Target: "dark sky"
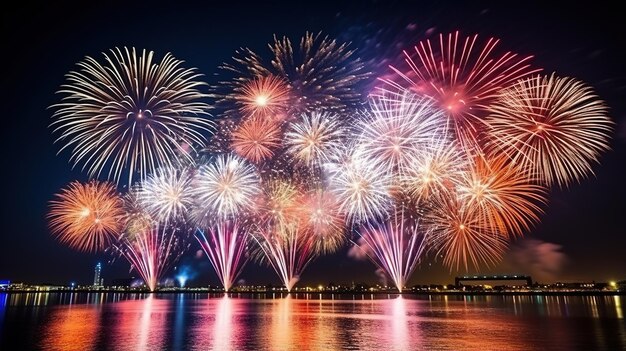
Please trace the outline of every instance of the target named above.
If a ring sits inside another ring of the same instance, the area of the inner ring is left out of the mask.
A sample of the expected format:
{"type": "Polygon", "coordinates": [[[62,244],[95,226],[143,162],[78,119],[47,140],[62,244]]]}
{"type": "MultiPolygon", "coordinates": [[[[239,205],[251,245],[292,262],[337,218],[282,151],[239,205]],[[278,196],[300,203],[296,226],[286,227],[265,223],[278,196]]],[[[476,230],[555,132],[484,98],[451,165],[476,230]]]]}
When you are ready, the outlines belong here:
{"type": "MultiPolygon", "coordinates": [[[[90,283],[96,261],[108,262],[109,256],[77,253],[59,244],[49,235],[45,219],[47,203],[58,190],[72,180],[86,180],[80,169],[72,170],[67,152],[57,156],[49,127],[51,112],[47,107],[57,102],[59,97],[55,92],[64,81],[64,74],[86,55],[100,57],[100,53],[116,46],[132,46],[154,50],[159,58],[168,51],[205,74],[208,83],[214,83],[218,65],[229,59],[237,48],[247,46],[266,55],[265,47],[274,34],[298,38],[306,31],[321,31],[351,41],[370,59],[384,56],[397,57],[398,48],[416,43],[427,29],[445,33],[453,30],[501,38],[501,48],[536,56],[533,62],[547,73],[555,71],[562,76],[574,76],[590,84],[609,105],[613,119],[618,123],[610,152],[603,155],[595,176],[565,190],[552,190],[543,220],[523,241],[514,245],[515,259],[510,255],[493,272],[520,272],[541,275],[547,280],[605,280],[626,278],[625,182],[626,158],[626,80],[623,12],[607,2],[596,1],[578,5],[571,2],[566,7],[524,2],[504,2],[464,4],[410,1],[303,2],[238,4],[234,1],[208,2],[201,6],[127,2],[120,3],[84,1],[80,6],[49,2],[45,6],[2,11],[2,95],[3,104],[2,171],[4,195],[0,233],[0,278],[16,281],[66,283],[70,281],[90,283]],[[377,32],[382,44],[377,48],[366,46],[365,39],[377,32]],[[554,273],[548,269],[555,260],[565,263],[554,273]]],[[[376,282],[373,265],[348,258],[345,250],[335,255],[318,258],[301,277],[304,283],[365,281],[376,282]]],[[[451,282],[454,275],[435,262],[419,267],[409,283],[451,282]]],[[[191,284],[218,284],[206,260],[192,258],[198,247],[194,244],[184,261],[200,273],[191,284]]],[[[250,264],[241,276],[249,282],[278,282],[271,270],[250,264]]],[[[103,268],[104,279],[128,276],[128,266],[122,259],[103,268]]]]}

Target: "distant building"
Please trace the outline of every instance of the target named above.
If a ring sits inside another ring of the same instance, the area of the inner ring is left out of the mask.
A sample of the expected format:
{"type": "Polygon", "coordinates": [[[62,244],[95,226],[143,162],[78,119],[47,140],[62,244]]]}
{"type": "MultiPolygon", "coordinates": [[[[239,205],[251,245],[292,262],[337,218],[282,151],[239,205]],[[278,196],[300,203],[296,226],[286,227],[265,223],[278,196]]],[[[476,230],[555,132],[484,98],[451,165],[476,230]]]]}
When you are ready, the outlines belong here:
{"type": "Polygon", "coordinates": [[[7,290],[11,284],[9,280],[0,280],[0,291],[7,290]]]}
{"type": "Polygon", "coordinates": [[[101,274],[101,264],[100,262],[95,266],[94,275],[93,286],[100,286],[102,285],[101,274]]]}

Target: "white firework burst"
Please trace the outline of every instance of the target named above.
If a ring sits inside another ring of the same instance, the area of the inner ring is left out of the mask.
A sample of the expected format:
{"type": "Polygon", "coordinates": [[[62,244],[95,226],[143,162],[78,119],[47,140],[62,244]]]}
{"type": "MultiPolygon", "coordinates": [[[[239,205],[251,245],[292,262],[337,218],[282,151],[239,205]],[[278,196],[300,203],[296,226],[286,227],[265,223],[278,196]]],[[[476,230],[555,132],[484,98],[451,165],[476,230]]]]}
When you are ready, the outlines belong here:
{"type": "Polygon", "coordinates": [[[148,176],[142,183],[137,195],[140,204],[149,215],[157,221],[166,223],[180,219],[184,219],[193,205],[192,175],[189,170],[184,168],[178,169],[173,167],[159,168],[156,172],[148,176]]]}
{"type": "Polygon", "coordinates": [[[285,137],[285,144],[287,147],[287,152],[291,154],[295,160],[311,167],[318,166],[329,161],[332,153],[342,145],[342,137],[345,131],[338,119],[339,115],[327,112],[315,112],[307,114],[302,114],[299,121],[291,123],[285,137]]]}
{"type": "Polygon", "coordinates": [[[255,196],[260,193],[260,180],[257,172],[253,166],[243,159],[237,156],[228,154],[216,157],[213,162],[201,166],[194,182],[194,191],[198,212],[197,219],[202,221],[202,217],[215,216],[222,218],[234,217],[241,211],[251,207],[255,196]]]}

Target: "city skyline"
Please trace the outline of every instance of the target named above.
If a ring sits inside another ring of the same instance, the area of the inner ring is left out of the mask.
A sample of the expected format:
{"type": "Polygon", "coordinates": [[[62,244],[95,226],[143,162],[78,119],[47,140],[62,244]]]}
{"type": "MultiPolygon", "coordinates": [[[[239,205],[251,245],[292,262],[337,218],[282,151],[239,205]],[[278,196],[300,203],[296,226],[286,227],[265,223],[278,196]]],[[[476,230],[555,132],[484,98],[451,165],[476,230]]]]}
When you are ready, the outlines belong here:
{"type": "MultiPolygon", "coordinates": [[[[12,116],[8,129],[12,135],[24,135],[30,140],[25,144],[11,138],[3,139],[3,158],[7,164],[21,165],[4,174],[10,198],[15,200],[3,214],[3,222],[7,224],[0,239],[5,252],[0,257],[0,279],[66,284],[71,281],[87,281],[96,263],[102,262],[105,275],[114,279],[128,277],[129,265],[117,255],[77,253],[55,241],[47,227],[46,216],[48,203],[60,189],[73,180],[86,181],[89,177],[77,167],[72,171],[65,152],[57,156],[49,125],[52,112],[48,107],[57,103],[59,97],[55,93],[64,81],[64,75],[86,55],[95,57],[114,47],[134,46],[156,51],[159,56],[171,52],[191,67],[197,67],[209,84],[216,84],[217,67],[230,59],[240,45],[261,51],[273,34],[299,37],[306,31],[327,33],[353,43],[357,49],[369,45],[362,38],[376,37],[386,43],[418,42],[429,30],[442,34],[462,28],[464,34],[500,38],[503,46],[533,57],[546,73],[556,71],[562,75],[576,77],[592,86],[609,107],[609,114],[615,123],[609,152],[602,155],[591,176],[561,189],[551,188],[539,222],[522,238],[512,244],[501,263],[490,269],[484,268],[469,272],[530,274],[546,281],[599,281],[622,280],[626,258],[619,254],[626,240],[620,233],[626,187],[621,179],[626,161],[625,105],[621,98],[626,88],[623,58],[618,43],[607,35],[616,24],[603,19],[616,13],[607,7],[591,10],[570,7],[566,22],[554,15],[562,10],[532,3],[507,19],[503,14],[512,10],[505,5],[485,4],[459,5],[459,15],[432,12],[428,15],[398,16],[398,10],[404,7],[418,13],[418,3],[403,4],[396,2],[384,5],[371,2],[367,10],[380,5],[381,10],[376,17],[364,9],[356,10],[353,3],[337,3],[333,9],[313,10],[302,20],[290,19],[271,25],[256,16],[258,8],[250,7],[241,12],[242,22],[260,30],[252,31],[228,22],[222,14],[233,10],[229,5],[221,4],[213,8],[212,21],[204,21],[190,9],[176,9],[189,15],[192,20],[176,20],[176,29],[147,28],[145,20],[135,18],[143,9],[132,6],[124,14],[104,5],[86,6],[84,18],[73,17],[56,8],[34,10],[22,8],[19,16],[7,18],[5,27],[33,26],[46,34],[25,39],[5,38],[12,50],[21,54],[9,56],[11,70],[3,87],[3,95],[10,101],[8,114],[12,116]],[[510,23],[518,29],[525,21],[524,16],[533,14],[540,21],[555,21],[550,34],[540,39],[541,29],[531,26],[528,31],[508,30],[502,25],[510,23]],[[98,25],[85,26],[86,22],[102,23],[100,18],[118,18],[122,24],[103,30],[98,25]],[[48,57],[45,63],[36,59],[51,51],[62,51],[64,55],[48,57]],[[58,20],[63,23],[49,32],[43,30],[58,20]],[[130,18],[138,21],[140,30],[124,21],[130,18]],[[75,28],[90,28],[85,33],[76,32],[75,28]],[[394,38],[388,31],[399,33],[394,38]]],[[[310,264],[298,284],[348,280],[376,283],[381,279],[370,262],[349,257],[350,246],[346,245],[333,255],[322,256],[310,264]]],[[[194,239],[180,261],[164,275],[174,280],[178,270],[186,266],[197,275],[187,280],[190,286],[220,284],[200,246],[194,239]]],[[[453,277],[465,274],[465,270],[450,270],[442,265],[443,257],[431,257],[419,264],[406,285],[449,282],[453,277]]],[[[246,285],[266,282],[281,283],[270,269],[249,261],[240,276],[246,285]]],[[[270,19],[277,15],[286,5],[271,4],[262,8],[270,19]]],[[[152,16],[162,15],[168,9],[159,7],[146,10],[152,16]]],[[[398,54],[397,48],[389,46],[393,58],[398,54]]]]}

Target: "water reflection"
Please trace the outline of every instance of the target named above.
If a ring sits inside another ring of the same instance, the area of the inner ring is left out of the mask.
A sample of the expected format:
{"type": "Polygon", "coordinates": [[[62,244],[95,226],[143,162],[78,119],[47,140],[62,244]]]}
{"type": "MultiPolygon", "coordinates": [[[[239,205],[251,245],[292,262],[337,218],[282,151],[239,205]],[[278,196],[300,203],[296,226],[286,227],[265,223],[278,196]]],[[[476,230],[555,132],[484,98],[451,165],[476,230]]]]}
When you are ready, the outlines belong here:
{"type": "Polygon", "coordinates": [[[128,350],[194,349],[205,350],[333,350],[337,349],[384,350],[436,349],[441,350],[519,350],[626,349],[626,327],[623,316],[624,296],[485,296],[433,295],[429,296],[339,295],[322,295],[318,294],[275,296],[256,295],[156,294],[130,296],[117,294],[0,294],[0,349],[100,350],[105,349],[128,350]]]}
{"type": "MultiPolygon", "coordinates": [[[[409,350],[411,344],[409,341],[409,319],[407,315],[407,306],[406,308],[407,301],[400,296],[391,301],[392,312],[391,315],[391,331],[388,335],[392,336],[393,345],[393,349],[398,350],[409,350]]],[[[412,340],[415,346],[419,345],[419,340],[412,340]]]]}
{"type": "Polygon", "coordinates": [[[120,345],[122,349],[133,350],[157,350],[165,348],[165,335],[167,331],[167,318],[171,312],[171,300],[157,298],[153,295],[149,295],[148,297],[142,300],[138,300],[122,301],[112,305],[113,321],[113,328],[111,331],[112,339],[107,341],[120,345]]]}
{"type": "Polygon", "coordinates": [[[247,346],[248,340],[246,339],[249,335],[244,326],[243,321],[246,317],[245,300],[234,298],[225,295],[217,297],[211,297],[197,301],[193,305],[191,312],[194,321],[190,331],[191,336],[189,344],[198,349],[225,350],[234,350],[251,349],[247,346]]]}
{"type": "Polygon", "coordinates": [[[41,348],[47,350],[88,350],[93,349],[99,336],[101,324],[99,320],[101,316],[101,306],[97,305],[71,305],[66,308],[56,308],[51,311],[48,317],[49,321],[46,326],[42,331],[44,336],[41,340],[41,348]]]}
{"type": "Polygon", "coordinates": [[[4,330],[3,326],[4,316],[8,298],[8,294],[4,293],[0,293],[0,343],[2,340],[2,331],[4,330]]]}

